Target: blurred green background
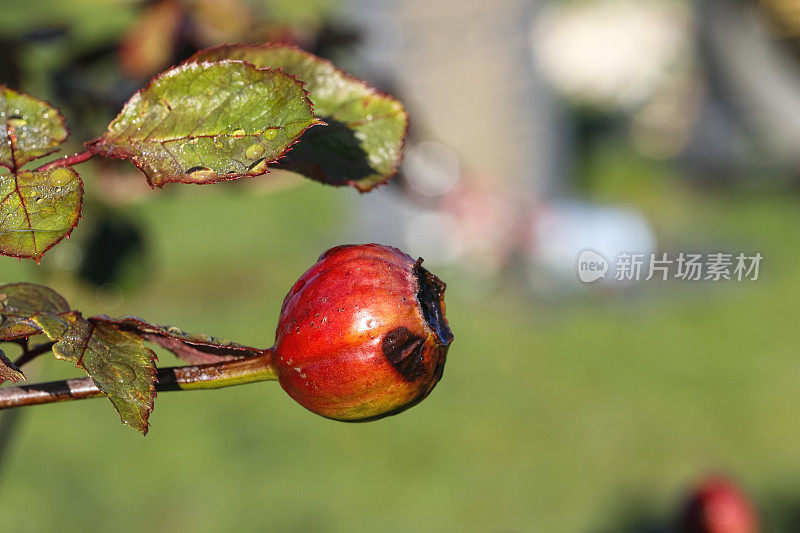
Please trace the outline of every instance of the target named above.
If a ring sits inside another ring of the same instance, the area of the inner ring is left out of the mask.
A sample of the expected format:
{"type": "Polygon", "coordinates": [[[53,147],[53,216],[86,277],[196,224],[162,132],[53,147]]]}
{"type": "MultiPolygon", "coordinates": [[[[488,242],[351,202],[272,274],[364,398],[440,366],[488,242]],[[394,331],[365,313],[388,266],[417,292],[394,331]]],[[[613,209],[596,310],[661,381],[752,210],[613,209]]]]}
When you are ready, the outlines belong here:
{"type": "MultiPolygon", "coordinates": [[[[554,298],[525,287],[523,271],[512,267],[502,275],[483,278],[459,262],[430,268],[447,282],[447,314],[455,336],[442,382],[426,401],[403,415],[367,424],[345,424],[321,419],[298,406],[273,382],[215,391],[162,393],[157,400],[150,433],[145,439],[120,424],[106,400],[25,408],[0,466],[1,531],[408,531],[577,532],[648,531],[648,525],[670,523],[692,484],[707,472],[726,472],[745,486],[761,512],[766,531],[796,531],[800,496],[800,416],[797,303],[800,292],[800,213],[796,187],[779,179],[704,187],[691,182],[672,162],[645,157],[619,135],[606,135],[581,150],[579,198],[603,205],[627,205],[639,209],[650,221],[662,247],[669,250],[719,249],[758,251],[765,257],[759,281],[738,283],[651,283],[632,291],[580,292],[554,298]]],[[[91,197],[81,226],[39,264],[0,259],[0,280],[49,283],[86,314],[132,315],[257,346],[271,346],[281,301],[288,288],[322,251],[358,233],[358,208],[397,193],[386,187],[366,195],[281,176],[270,189],[268,176],[247,184],[136,190],[133,201],[101,198],[103,166],[93,163],[79,168],[91,197]],[[96,286],[75,276],[75,256],[94,230],[92,218],[102,212],[128,220],[142,232],[143,251],[122,267],[115,285],[96,286]]],[[[106,42],[134,21],[138,3],[125,3],[128,11],[98,0],[75,2],[48,17],[66,24],[72,34],[106,42]],[[104,20],[105,32],[93,27],[92,20],[104,20]],[[104,5],[104,18],[89,17],[104,5]]],[[[26,67],[21,88],[63,106],[38,64],[26,67]]],[[[80,375],[72,366],[44,357],[29,366],[34,381],[80,375]]],[[[36,11],[4,2],[1,29],[35,27],[36,11]]],[[[27,57],[35,57],[51,44],[25,46],[27,57]]],[[[177,364],[175,357],[160,351],[161,365],[177,364]]],[[[82,121],[66,109],[71,125],[82,121]]]]}

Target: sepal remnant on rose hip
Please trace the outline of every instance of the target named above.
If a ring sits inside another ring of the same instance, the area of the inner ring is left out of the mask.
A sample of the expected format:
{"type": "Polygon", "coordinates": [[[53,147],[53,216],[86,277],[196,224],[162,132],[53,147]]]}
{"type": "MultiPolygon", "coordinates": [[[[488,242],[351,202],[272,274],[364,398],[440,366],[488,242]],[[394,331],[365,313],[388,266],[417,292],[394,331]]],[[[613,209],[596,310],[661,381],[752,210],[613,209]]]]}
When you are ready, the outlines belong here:
{"type": "Polygon", "coordinates": [[[282,386],[294,399],[313,412],[332,419],[351,421],[371,420],[403,411],[424,399],[441,379],[448,349],[453,339],[445,314],[444,283],[421,266],[421,262],[394,248],[375,244],[340,246],[327,251],[294,285],[284,300],[276,335],[274,365],[282,386]]]}

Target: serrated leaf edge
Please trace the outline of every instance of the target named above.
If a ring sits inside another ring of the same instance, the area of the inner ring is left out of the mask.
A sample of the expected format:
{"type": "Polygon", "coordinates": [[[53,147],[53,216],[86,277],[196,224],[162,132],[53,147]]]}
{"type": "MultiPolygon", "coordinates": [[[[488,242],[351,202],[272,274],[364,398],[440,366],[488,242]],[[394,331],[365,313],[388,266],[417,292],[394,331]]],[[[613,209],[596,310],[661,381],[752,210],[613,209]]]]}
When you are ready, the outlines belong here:
{"type": "MultiPolygon", "coordinates": [[[[362,79],[349,73],[329,60],[311,53],[293,44],[277,42],[263,44],[241,43],[226,43],[202,49],[198,51],[182,63],[198,62],[195,58],[205,52],[236,48],[266,49],[277,48],[289,48],[305,56],[327,64],[346,79],[361,85],[371,94],[394,101],[400,106],[400,113],[403,117],[405,126],[398,149],[399,156],[394,163],[392,173],[387,173],[383,180],[363,188],[356,180],[348,180],[346,184],[356,189],[362,194],[387,184],[389,180],[398,174],[404,157],[410,124],[410,118],[404,105],[394,96],[384,91],[379,90],[362,79]]],[[[318,180],[321,184],[337,186],[326,180],[318,180]]],[[[260,69],[270,70],[272,69],[253,65],[260,69]]],[[[288,75],[292,77],[299,78],[299,75],[288,75]]],[[[282,67],[273,70],[282,71],[282,67]]],[[[298,79],[305,85],[304,80],[298,79]]]]}
{"type": "MultiPolygon", "coordinates": [[[[314,120],[310,125],[301,130],[294,140],[278,155],[264,165],[264,171],[256,174],[231,174],[219,176],[215,179],[198,183],[190,180],[182,179],[170,180],[160,184],[154,184],[143,170],[143,165],[136,161],[133,154],[127,154],[114,147],[108,148],[104,141],[107,132],[100,136],[84,143],[84,147],[95,155],[127,160],[136,166],[139,171],[146,175],[149,186],[154,189],[157,185],[160,188],[169,183],[174,183],[198,185],[208,185],[245,178],[251,178],[269,173],[268,166],[274,164],[285,156],[302,137],[308,129],[316,125],[328,125],[314,114],[313,105],[309,97],[309,93],[304,87],[305,83],[293,76],[276,69],[261,68],[248,61],[234,60],[222,60],[220,61],[207,61],[197,62],[185,61],[169,68],[155,76],[144,86],[128,99],[116,117],[109,124],[117,120],[130,101],[142,92],[146,90],[157,80],[173,70],[189,63],[202,64],[226,64],[241,63],[251,66],[258,71],[266,71],[278,73],[298,84],[305,100],[308,105],[314,120]],[[102,146],[106,149],[97,149],[102,146]]],[[[182,176],[186,176],[185,172],[182,176]]]]}
{"type": "MultiPolygon", "coordinates": [[[[42,158],[57,152],[63,143],[72,135],[66,119],[60,109],[47,100],[34,96],[26,92],[11,88],[6,84],[0,83],[0,90],[8,89],[26,97],[42,102],[56,111],[60,120],[61,124],[65,131],[65,136],[59,143],[52,147],[45,153],[22,164],[22,166],[28,163],[42,158]]],[[[14,173],[21,169],[15,167],[9,167],[0,163],[0,166],[9,170],[14,173]]]]}
{"type": "MultiPolygon", "coordinates": [[[[75,172],[78,182],[78,189],[80,193],[80,200],[78,205],[77,216],[74,222],[66,233],[35,255],[23,255],[5,252],[0,248],[0,256],[12,257],[20,259],[33,259],[39,264],[44,254],[58,244],[65,238],[69,238],[72,232],[77,226],[82,219],[82,215],[84,204],[84,196],[85,190],[81,175],[70,166],[61,168],[68,168],[75,172]]],[[[41,172],[34,170],[26,172],[41,172]]],[[[16,171],[14,174],[16,180],[16,171]]],[[[19,194],[18,187],[17,194],[19,194]]]]}

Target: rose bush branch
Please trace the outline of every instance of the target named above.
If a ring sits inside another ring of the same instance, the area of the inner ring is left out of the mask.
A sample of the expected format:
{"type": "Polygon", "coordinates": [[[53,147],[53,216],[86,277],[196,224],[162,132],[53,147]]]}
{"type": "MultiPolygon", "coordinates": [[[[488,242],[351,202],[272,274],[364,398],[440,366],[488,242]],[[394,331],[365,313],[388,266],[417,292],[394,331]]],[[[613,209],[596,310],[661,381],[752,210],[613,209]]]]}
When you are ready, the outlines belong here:
{"type": "MultiPolygon", "coordinates": [[[[270,362],[269,352],[261,355],[212,364],[159,368],[157,372],[156,391],[176,391],[183,390],[216,389],[261,381],[277,379],[270,362]]],[[[0,410],[25,406],[101,397],[105,394],[90,377],[86,377],[29,385],[0,388],[0,410]]]]}
{"type": "Polygon", "coordinates": [[[84,151],[75,153],[75,154],[58,159],[43,165],[35,169],[36,172],[46,172],[46,171],[61,167],[68,167],[85,162],[95,156],[95,154],[87,150],[84,151]]]}
{"type": "MultiPolygon", "coordinates": [[[[157,390],[215,389],[253,382],[277,379],[284,390],[305,408],[324,417],[345,421],[366,421],[396,414],[422,401],[440,380],[453,336],[445,315],[445,284],[415,260],[397,249],[372,244],[340,246],[327,251],[292,287],[283,302],[272,348],[254,348],[200,333],[187,333],[174,326],[158,326],[135,317],[112,318],[103,315],[85,318],[55,291],[40,285],[19,283],[0,286],[0,341],[17,342],[42,334],[52,341],[26,351],[22,363],[51,349],[56,358],[73,362],[88,373],[88,378],[14,387],[0,388],[0,409],[102,396],[108,397],[124,423],[146,434],[157,390]],[[157,369],[155,354],[145,343],[155,344],[170,351],[190,365],[157,369]]],[[[25,379],[19,366],[5,360],[0,363],[0,381],[25,379]]]]}
{"type": "Polygon", "coordinates": [[[389,180],[398,170],[408,125],[407,113],[400,102],[335,67],[331,62],[287,45],[229,45],[200,51],[187,61],[160,74],[128,101],[102,135],[85,143],[85,150],[26,171],[25,164],[57,151],[70,134],[59,109],[39,99],[0,85],[0,147],[0,254],[39,261],[48,250],[70,234],[79,221],[83,199],[83,182],[73,166],[98,156],[128,160],[144,174],[151,187],[162,187],[168,183],[209,184],[265,174],[273,167],[288,170],[333,186],[351,185],[363,193],[389,180]]]}

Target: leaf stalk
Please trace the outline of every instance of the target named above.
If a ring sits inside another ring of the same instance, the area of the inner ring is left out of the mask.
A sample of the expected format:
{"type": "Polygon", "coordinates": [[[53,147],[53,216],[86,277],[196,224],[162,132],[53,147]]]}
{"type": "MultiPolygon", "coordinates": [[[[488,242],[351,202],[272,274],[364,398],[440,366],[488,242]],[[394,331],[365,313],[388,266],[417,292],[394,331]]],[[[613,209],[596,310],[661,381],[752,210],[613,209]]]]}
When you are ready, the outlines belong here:
{"type": "Polygon", "coordinates": [[[50,162],[37,168],[36,171],[41,172],[60,167],[69,167],[86,161],[92,158],[96,154],[86,149],[85,151],[76,153],[70,156],[67,156],[50,162]]]}

